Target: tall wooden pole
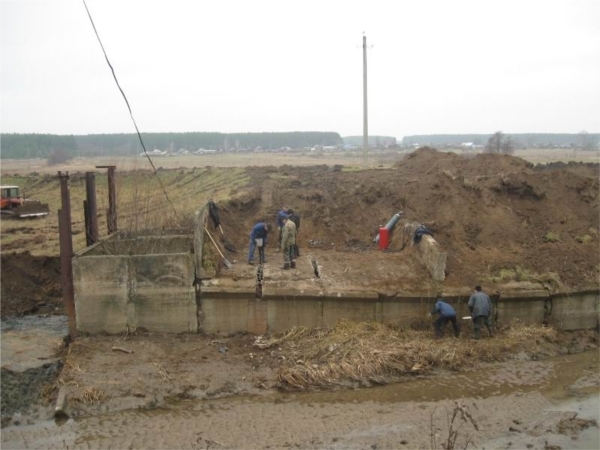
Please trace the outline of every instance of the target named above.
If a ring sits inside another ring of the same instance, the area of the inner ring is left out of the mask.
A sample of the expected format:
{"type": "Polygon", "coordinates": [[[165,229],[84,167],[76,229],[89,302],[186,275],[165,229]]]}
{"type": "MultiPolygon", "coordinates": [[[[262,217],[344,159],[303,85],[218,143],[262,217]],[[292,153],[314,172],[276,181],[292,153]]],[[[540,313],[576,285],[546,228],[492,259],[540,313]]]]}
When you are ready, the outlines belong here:
{"type": "Polygon", "coordinates": [[[367,39],[365,35],[363,35],[363,163],[365,167],[367,166],[368,152],[368,113],[367,90],[367,39]]]}
{"type": "Polygon", "coordinates": [[[61,283],[64,306],[67,313],[68,319],[69,334],[73,337],[76,331],[76,321],[74,299],[74,292],[72,266],[73,249],[72,236],[72,230],[70,200],[70,196],[68,183],[69,177],[68,172],[63,175],[59,170],[58,175],[60,180],[61,194],[61,208],[58,215],[59,223],[60,256],[61,260],[61,283]]]}
{"type": "Polygon", "coordinates": [[[98,230],[97,207],[95,181],[95,174],[92,172],[86,172],[86,199],[84,202],[85,224],[86,232],[86,244],[89,246],[95,243],[99,240],[98,230]]]}

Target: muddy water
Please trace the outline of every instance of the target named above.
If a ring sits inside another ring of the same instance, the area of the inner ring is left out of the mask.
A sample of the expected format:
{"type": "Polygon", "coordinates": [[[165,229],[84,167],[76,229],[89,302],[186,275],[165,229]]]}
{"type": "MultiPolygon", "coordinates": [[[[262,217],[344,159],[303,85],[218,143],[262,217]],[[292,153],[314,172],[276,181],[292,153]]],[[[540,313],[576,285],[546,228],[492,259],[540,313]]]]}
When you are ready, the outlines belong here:
{"type": "Polygon", "coordinates": [[[1,367],[18,372],[41,366],[46,363],[55,361],[59,359],[53,356],[60,348],[64,338],[68,333],[67,317],[60,315],[50,316],[29,316],[5,319],[1,321],[1,367]]]}
{"type": "Polygon", "coordinates": [[[60,426],[52,422],[2,429],[2,448],[284,448],[431,448],[431,428],[438,445],[447,435],[447,411],[451,411],[457,399],[461,400],[476,420],[479,431],[464,423],[459,442],[471,433],[475,447],[506,448],[509,441],[514,448],[543,448],[545,442],[568,442],[570,448],[598,448],[597,428],[586,429],[573,436],[555,434],[558,421],[575,412],[582,416],[598,420],[600,375],[598,351],[560,357],[545,361],[515,361],[493,365],[481,370],[415,380],[376,388],[334,392],[279,394],[257,397],[242,397],[203,401],[184,401],[163,409],[147,410],[132,410],[72,420],[60,426]]]}

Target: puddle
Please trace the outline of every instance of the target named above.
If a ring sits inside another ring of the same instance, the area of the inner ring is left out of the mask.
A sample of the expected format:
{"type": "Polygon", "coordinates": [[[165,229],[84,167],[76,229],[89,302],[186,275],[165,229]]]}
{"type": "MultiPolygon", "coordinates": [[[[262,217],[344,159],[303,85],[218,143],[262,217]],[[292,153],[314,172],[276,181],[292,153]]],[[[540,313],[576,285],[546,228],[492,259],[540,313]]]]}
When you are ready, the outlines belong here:
{"type": "Polygon", "coordinates": [[[7,369],[19,372],[29,369],[39,367],[46,363],[55,361],[59,359],[53,356],[60,348],[64,338],[68,333],[68,322],[66,316],[58,315],[51,315],[47,316],[27,316],[2,320],[0,324],[1,344],[1,367],[7,369]]]}

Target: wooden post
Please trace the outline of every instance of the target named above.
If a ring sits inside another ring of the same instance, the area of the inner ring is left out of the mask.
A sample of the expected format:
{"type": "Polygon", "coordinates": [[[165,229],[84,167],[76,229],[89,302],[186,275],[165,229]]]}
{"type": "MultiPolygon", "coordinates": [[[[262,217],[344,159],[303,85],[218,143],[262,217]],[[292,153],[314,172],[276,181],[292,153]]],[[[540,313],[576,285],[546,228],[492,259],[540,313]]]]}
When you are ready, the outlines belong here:
{"type": "Polygon", "coordinates": [[[59,233],[61,266],[61,283],[64,305],[68,318],[69,334],[74,337],[76,330],[76,321],[74,301],[74,292],[72,266],[73,251],[71,218],[70,197],[68,182],[69,178],[68,172],[63,175],[59,170],[58,175],[60,180],[61,190],[61,203],[62,207],[59,211],[58,215],[59,221],[59,233]]]}
{"type": "Polygon", "coordinates": [[[86,201],[84,201],[85,224],[86,230],[86,243],[88,246],[98,242],[99,238],[98,228],[96,195],[95,182],[95,174],[92,172],[86,172],[86,201]]]}
{"type": "Polygon", "coordinates": [[[116,196],[116,178],[115,176],[116,166],[112,165],[110,166],[96,166],[96,168],[104,168],[108,169],[108,185],[109,207],[107,213],[107,222],[108,234],[111,234],[117,231],[117,219],[116,196]]]}

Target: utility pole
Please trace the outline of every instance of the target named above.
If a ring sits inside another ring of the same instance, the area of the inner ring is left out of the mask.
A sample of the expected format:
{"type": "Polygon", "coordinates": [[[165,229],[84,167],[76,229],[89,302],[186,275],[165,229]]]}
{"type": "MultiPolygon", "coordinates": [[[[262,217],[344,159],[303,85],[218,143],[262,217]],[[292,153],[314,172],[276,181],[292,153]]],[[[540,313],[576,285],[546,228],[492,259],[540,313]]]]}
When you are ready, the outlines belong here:
{"type": "Polygon", "coordinates": [[[368,152],[368,118],[367,95],[367,38],[363,33],[363,163],[366,169],[367,166],[368,152]]]}

